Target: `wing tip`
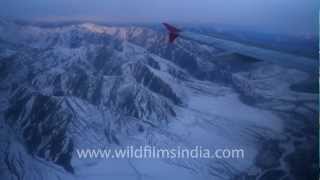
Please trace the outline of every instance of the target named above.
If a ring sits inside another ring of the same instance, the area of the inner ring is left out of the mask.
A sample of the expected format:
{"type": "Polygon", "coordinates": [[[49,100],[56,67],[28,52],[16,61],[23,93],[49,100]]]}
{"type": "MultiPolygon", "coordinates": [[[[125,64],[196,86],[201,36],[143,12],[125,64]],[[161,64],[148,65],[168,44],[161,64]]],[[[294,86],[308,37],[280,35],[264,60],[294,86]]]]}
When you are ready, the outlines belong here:
{"type": "Polygon", "coordinates": [[[163,24],[169,33],[169,43],[174,43],[176,39],[179,35],[179,32],[181,32],[181,30],[165,22],[161,23],[163,24]]]}

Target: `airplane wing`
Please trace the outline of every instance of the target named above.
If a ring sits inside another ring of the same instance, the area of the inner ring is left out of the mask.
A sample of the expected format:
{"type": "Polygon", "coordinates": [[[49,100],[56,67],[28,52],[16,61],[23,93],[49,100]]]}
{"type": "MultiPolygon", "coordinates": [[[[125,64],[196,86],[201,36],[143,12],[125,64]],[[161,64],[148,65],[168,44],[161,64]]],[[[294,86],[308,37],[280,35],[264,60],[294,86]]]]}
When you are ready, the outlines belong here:
{"type": "Polygon", "coordinates": [[[176,40],[175,39],[180,35],[171,33],[169,35],[169,42],[172,43],[176,40]]]}
{"type": "Polygon", "coordinates": [[[169,33],[169,42],[172,43],[174,42],[177,37],[178,37],[180,32],[181,32],[181,30],[169,24],[165,23],[162,24],[165,26],[169,33]]]}
{"type": "Polygon", "coordinates": [[[184,32],[178,29],[171,25],[164,23],[171,36],[171,33],[176,34],[176,37],[171,39],[169,43],[174,43],[175,38],[179,37],[196,41],[200,42],[220,48],[230,52],[232,52],[240,54],[260,60],[266,61],[286,67],[291,68],[297,69],[309,73],[316,73],[318,70],[318,61],[313,59],[308,58],[294,55],[286,53],[273,50],[260,48],[228,40],[221,39],[195,33],[189,32],[184,32]]]}

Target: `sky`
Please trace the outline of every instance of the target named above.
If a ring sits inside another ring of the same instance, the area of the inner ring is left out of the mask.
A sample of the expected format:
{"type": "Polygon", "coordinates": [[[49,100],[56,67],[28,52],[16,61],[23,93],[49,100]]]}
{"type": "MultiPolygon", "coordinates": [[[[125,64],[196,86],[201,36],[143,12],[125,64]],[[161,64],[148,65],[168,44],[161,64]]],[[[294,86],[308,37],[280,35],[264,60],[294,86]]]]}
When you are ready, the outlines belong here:
{"type": "Polygon", "coordinates": [[[137,23],[146,22],[160,23],[165,21],[172,22],[195,23],[209,23],[226,24],[238,26],[251,27],[258,30],[268,32],[274,32],[314,34],[318,34],[318,20],[320,0],[0,0],[0,17],[6,17],[33,20],[92,20],[110,22],[133,22],[137,23]]]}

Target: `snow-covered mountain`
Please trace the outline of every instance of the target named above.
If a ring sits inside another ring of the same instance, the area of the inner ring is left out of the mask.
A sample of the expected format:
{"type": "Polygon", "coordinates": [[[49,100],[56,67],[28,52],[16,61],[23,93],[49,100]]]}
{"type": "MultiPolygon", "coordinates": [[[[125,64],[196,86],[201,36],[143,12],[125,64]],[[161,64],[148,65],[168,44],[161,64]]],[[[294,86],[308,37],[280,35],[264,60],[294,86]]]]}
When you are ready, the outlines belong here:
{"type": "Polygon", "coordinates": [[[20,25],[10,21],[0,20],[0,105],[1,136],[0,145],[1,179],[23,179],[27,180],[56,179],[196,179],[289,179],[310,179],[314,172],[311,165],[305,164],[316,158],[312,152],[316,136],[317,110],[317,95],[291,91],[290,86],[306,79],[309,75],[292,69],[284,69],[275,65],[256,61],[240,55],[225,52],[221,49],[179,38],[176,44],[167,44],[166,32],[143,26],[110,26],[87,23],[56,27],[41,27],[33,25],[20,25]],[[244,160],[191,159],[117,160],[81,160],[76,157],[75,150],[81,148],[120,148],[129,145],[150,145],[169,148],[179,146],[184,147],[201,146],[209,148],[242,148],[246,151],[244,160]]]}

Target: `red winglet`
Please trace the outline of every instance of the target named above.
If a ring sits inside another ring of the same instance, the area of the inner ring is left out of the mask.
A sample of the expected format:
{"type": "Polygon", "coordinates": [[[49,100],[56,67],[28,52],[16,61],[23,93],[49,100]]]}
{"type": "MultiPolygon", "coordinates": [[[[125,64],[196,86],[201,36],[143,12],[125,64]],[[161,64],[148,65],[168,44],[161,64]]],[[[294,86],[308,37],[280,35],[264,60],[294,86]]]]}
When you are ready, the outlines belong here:
{"type": "Polygon", "coordinates": [[[169,42],[172,43],[174,42],[177,37],[178,37],[180,32],[181,32],[181,30],[169,24],[165,23],[162,24],[165,26],[169,33],[169,42]]]}

